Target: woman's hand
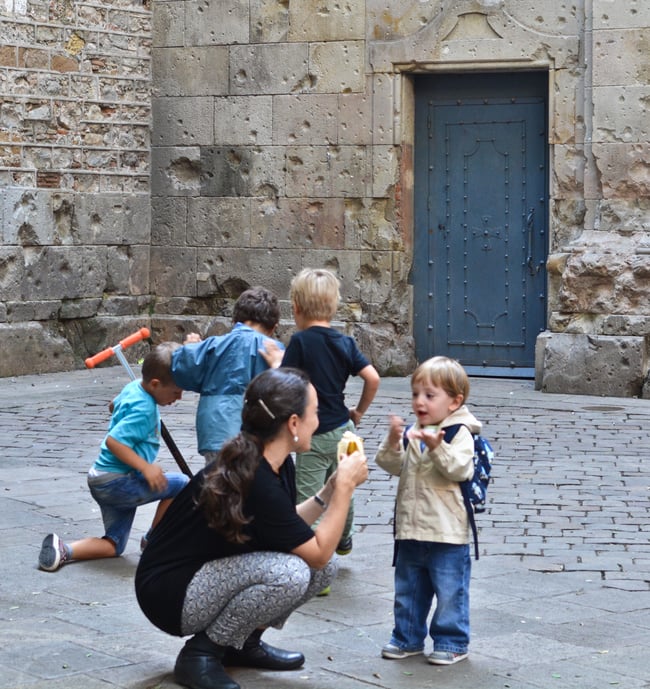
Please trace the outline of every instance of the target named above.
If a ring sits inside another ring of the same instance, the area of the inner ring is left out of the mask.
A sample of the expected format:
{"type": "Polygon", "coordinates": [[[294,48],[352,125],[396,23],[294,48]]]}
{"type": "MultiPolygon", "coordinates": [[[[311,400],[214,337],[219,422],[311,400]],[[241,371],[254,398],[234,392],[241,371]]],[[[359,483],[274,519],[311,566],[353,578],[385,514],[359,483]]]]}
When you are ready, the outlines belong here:
{"type": "Polygon", "coordinates": [[[344,455],[340,461],[337,469],[330,479],[335,490],[339,484],[348,482],[355,488],[365,482],[368,477],[368,466],[366,456],[359,451],[355,451],[349,455],[344,455]]]}

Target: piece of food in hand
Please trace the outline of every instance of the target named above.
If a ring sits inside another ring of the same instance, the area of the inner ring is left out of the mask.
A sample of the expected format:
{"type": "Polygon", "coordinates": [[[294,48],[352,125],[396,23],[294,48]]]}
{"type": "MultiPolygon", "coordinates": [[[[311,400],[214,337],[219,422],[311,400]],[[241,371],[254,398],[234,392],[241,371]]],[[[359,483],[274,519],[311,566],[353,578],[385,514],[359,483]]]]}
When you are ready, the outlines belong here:
{"type": "Polygon", "coordinates": [[[349,431],[345,431],[340,440],[337,446],[337,456],[340,460],[343,456],[351,454],[356,451],[358,451],[364,454],[363,441],[359,436],[349,431]]]}

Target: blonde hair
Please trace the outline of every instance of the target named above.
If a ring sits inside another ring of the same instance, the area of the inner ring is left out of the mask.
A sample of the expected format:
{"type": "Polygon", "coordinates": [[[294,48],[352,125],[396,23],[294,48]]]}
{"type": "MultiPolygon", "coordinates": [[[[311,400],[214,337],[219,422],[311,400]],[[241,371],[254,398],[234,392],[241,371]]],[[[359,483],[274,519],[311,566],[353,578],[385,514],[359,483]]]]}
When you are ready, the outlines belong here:
{"type": "Polygon", "coordinates": [[[336,313],[340,298],[338,278],[330,271],[325,269],[304,268],[291,282],[290,299],[304,317],[315,320],[325,320],[330,321],[336,313]]]}
{"type": "Polygon", "coordinates": [[[470,383],[466,372],[458,361],[444,356],[435,356],[425,361],[418,366],[411,377],[411,385],[422,382],[429,383],[444,390],[450,397],[463,396],[463,402],[467,401],[470,389],[470,383]]]}

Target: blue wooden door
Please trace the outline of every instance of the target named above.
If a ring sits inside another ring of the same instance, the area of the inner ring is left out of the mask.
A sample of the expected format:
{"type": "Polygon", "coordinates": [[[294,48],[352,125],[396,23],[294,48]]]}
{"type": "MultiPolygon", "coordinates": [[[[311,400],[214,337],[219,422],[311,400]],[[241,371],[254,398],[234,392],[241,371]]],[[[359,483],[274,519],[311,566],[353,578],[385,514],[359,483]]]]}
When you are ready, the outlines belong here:
{"type": "Polygon", "coordinates": [[[419,361],[439,353],[459,360],[471,374],[533,376],[535,340],[546,324],[547,188],[547,142],[546,109],[547,76],[543,73],[426,76],[416,78],[414,304],[416,353],[419,361]]]}

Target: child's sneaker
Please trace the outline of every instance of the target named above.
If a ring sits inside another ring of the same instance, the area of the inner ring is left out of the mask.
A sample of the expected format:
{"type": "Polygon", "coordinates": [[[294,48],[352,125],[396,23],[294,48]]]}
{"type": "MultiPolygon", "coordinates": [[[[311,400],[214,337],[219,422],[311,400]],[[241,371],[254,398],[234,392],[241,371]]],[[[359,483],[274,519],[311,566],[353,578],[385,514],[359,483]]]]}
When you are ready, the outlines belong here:
{"type": "Polygon", "coordinates": [[[382,649],[381,656],[386,659],[403,659],[412,656],[423,654],[423,649],[411,651],[403,649],[392,643],[387,643],[382,649]]]}
{"type": "Polygon", "coordinates": [[[61,567],[68,559],[68,552],[64,543],[56,534],[53,533],[48,535],[44,538],[39,556],[39,568],[46,571],[55,571],[61,567]]]}
{"type": "Polygon", "coordinates": [[[461,661],[468,657],[468,653],[456,653],[448,651],[435,651],[427,656],[427,661],[432,664],[437,665],[451,665],[461,661]]]}

